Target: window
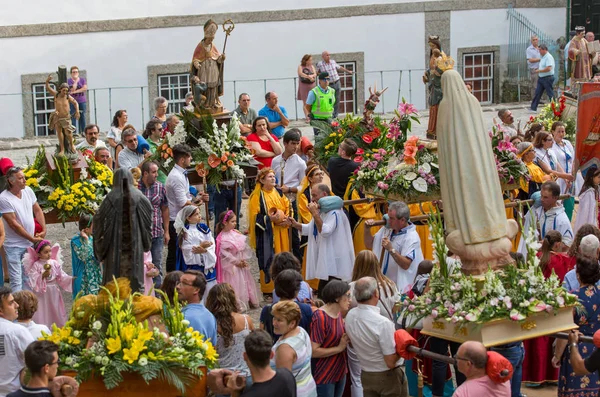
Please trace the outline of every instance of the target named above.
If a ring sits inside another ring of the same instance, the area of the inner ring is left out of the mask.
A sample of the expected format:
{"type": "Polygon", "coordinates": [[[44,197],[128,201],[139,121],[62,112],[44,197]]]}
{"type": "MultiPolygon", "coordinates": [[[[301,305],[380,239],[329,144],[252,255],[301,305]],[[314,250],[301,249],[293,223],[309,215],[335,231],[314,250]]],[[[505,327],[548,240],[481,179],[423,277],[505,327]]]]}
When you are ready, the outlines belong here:
{"type": "Polygon", "coordinates": [[[32,84],[33,99],[34,121],[35,136],[46,136],[55,134],[55,130],[49,131],[48,126],[51,113],[55,110],[54,99],[52,95],[46,90],[45,84],[32,84]]]}
{"type": "MultiPolygon", "coordinates": [[[[356,111],[356,91],[355,74],[349,74],[340,70],[338,71],[340,78],[340,87],[338,111],[340,115],[349,113],[353,115],[356,111]]],[[[350,71],[355,72],[356,70],[356,62],[339,62],[338,65],[350,71]]]]}
{"type": "Polygon", "coordinates": [[[190,91],[189,80],[189,73],[160,75],[158,75],[158,95],[168,99],[168,108],[167,113],[179,113],[185,105],[185,95],[190,91]]]}
{"type": "Polygon", "coordinates": [[[493,100],[494,66],[494,52],[486,52],[484,53],[477,53],[463,54],[463,78],[465,82],[471,84],[473,95],[483,104],[491,104],[493,100]]]}

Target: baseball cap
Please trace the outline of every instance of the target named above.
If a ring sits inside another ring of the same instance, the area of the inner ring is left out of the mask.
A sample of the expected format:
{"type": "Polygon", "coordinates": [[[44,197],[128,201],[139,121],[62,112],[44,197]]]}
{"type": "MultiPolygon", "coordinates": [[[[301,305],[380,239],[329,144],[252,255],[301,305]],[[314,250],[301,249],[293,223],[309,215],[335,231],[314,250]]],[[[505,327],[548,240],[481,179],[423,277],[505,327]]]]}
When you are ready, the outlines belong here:
{"type": "Polygon", "coordinates": [[[323,72],[319,73],[318,78],[321,80],[330,78],[329,77],[329,73],[327,72],[323,72]]]}

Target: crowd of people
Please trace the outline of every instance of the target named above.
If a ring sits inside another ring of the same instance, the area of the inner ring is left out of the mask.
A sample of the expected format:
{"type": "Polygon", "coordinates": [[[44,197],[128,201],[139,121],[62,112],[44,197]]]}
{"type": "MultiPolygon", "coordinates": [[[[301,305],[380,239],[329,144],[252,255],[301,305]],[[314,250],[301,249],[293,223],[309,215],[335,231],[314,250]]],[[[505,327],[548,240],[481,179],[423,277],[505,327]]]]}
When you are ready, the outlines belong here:
{"type": "MultiPolygon", "coordinates": [[[[192,162],[192,149],[183,143],[172,147],[174,167],[167,175],[161,172],[159,164],[148,159],[167,134],[174,132],[181,117],[167,113],[168,101],[161,97],[154,99],[154,115],[141,132],[129,124],[126,110],[117,110],[105,142],[99,139],[99,127],[92,124],[82,127],[83,137],[76,149],[92,151],[96,160],[115,170],[115,189],[122,189],[124,181],[137,192],[140,205],[147,206],[152,218],[145,229],[136,230],[144,242],[143,268],[132,282],[133,289],[150,295],[160,288],[167,299],[184,301],[183,315],[193,328],[216,344],[220,367],[209,374],[210,386],[216,395],[258,396],[277,391],[283,396],[407,396],[416,377],[396,351],[397,304],[401,294],[422,294],[426,287],[433,260],[427,227],[410,222],[415,208],[400,201],[345,205],[343,200],[363,198],[365,193],[351,188],[351,177],[359,166],[353,159],[359,147],[351,138],[340,143],[337,156],[324,165],[315,161],[313,143],[296,128],[290,128],[286,109],[278,104],[277,92],[267,92],[263,109],[252,110],[248,93],[239,95],[238,122],[259,164],[255,187],[247,196],[247,211],[241,212],[241,200],[234,201],[234,186],[225,182],[199,194],[190,184],[186,173],[192,162]],[[246,312],[262,305],[258,325],[246,312]],[[248,217],[248,230],[239,231],[241,217],[248,217]],[[135,183],[130,172],[139,167],[141,178],[135,183]],[[199,204],[208,205],[210,216],[204,218],[199,204]],[[258,263],[259,281],[251,268],[258,263]],[[386,227],[377,226],[385,214],[386,227]]],[[[20,167],[4,169],[8,188],[0,194],[0,245],[5,252],[8,286],[0,287],[1,367],[9,369],[0,373],[0,397],[28,395],[46,387],[56,374],[57,348],[48,342],[33,342],[54,325],[63,326],[67,318],[61,290],[74,294],[97,294],[100,286],[113,277],[109,256],[101,248],[111,244],[93,238],[99,219],[84,213],[78,221],[78,232],[71,240],[72,274],[64,272],[59,246],[48,239],[44,214],[20,167]],[[26,366],[33,375],[28,385],[22,385],[21,371],[26,366]]],[[[600,170],[594,169],[578,179],[572,175],[574,150],[565,137],[565,125],[556,121],[549,132],[534,123],[523,132],[508,109],[498,111],[501,129],[529,170],[530,179],[523,179],[515,196],[522,199],[540,196],[540,204],[524,215],[524,228],[534,225],[541,243],[540,265],[546,278],[555,273],[567,289],[577,295],[586,313],[574,317],[584,336],[598,329],[600,286],[598,210],[600,170]],[[574,197],[561,200],[563,194],[580,197],[573,229],[574,197]]],[[[592,345],[569,345],[543,337],[492,348],[512,362],[514,372],[510,382],[498,385],[486,376],[486,348],[473,341],[462,345],[432,337],[426,343],[430,350],[455,357],[455,395],[521,396],[521,383],[559,382],[558,395],[573,396],[600,391],[592,345]]],[[[339,69],[348,73],[325,52],[316,67],[306,54],[297,70],[301,81],[298,91],[307,119],[331,120],[338,115],[339,69]]],[[[428,381],[434,396],[443,396],[449,366],[434,360],[428,381]]],[[[85,80],[74,78],[72,85],[85,93],[85,80]]],[[[526,251],[522,240],[515,257],[526,251]]],[[[186,106],[192,106],[193,95],[187,95],[186,106]]]]}

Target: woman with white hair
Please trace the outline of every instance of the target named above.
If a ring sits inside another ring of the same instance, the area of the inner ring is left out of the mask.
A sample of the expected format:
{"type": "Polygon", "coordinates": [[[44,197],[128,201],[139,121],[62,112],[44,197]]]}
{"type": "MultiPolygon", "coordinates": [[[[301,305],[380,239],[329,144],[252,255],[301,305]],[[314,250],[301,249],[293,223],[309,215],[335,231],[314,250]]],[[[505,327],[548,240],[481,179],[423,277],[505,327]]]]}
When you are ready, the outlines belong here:
{"type": "Polygon", "coordinates": [[[167,99],[161,96],[154,99],[153,103],[154,105],[155,113],[151,120],[157,120],[161,122],[163,129],[167,128],[167,117],[168,103],[167,99]]]}

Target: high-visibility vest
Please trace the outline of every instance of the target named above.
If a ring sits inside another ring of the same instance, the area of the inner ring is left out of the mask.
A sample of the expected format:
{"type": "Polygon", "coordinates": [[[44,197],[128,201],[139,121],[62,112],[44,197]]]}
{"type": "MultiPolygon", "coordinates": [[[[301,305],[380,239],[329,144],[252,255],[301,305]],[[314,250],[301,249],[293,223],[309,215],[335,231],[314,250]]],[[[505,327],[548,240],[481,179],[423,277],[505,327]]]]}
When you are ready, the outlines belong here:
{"type": "Polygon", "coordinates": [[[311,90],[315,96],[315,100],[312,105],[311,112],[315,119],[328,119],[332,118],[335,102],[335,89],[329,87],[326,93],[322,91],[319,86],[317,86],[311,90]]]}

